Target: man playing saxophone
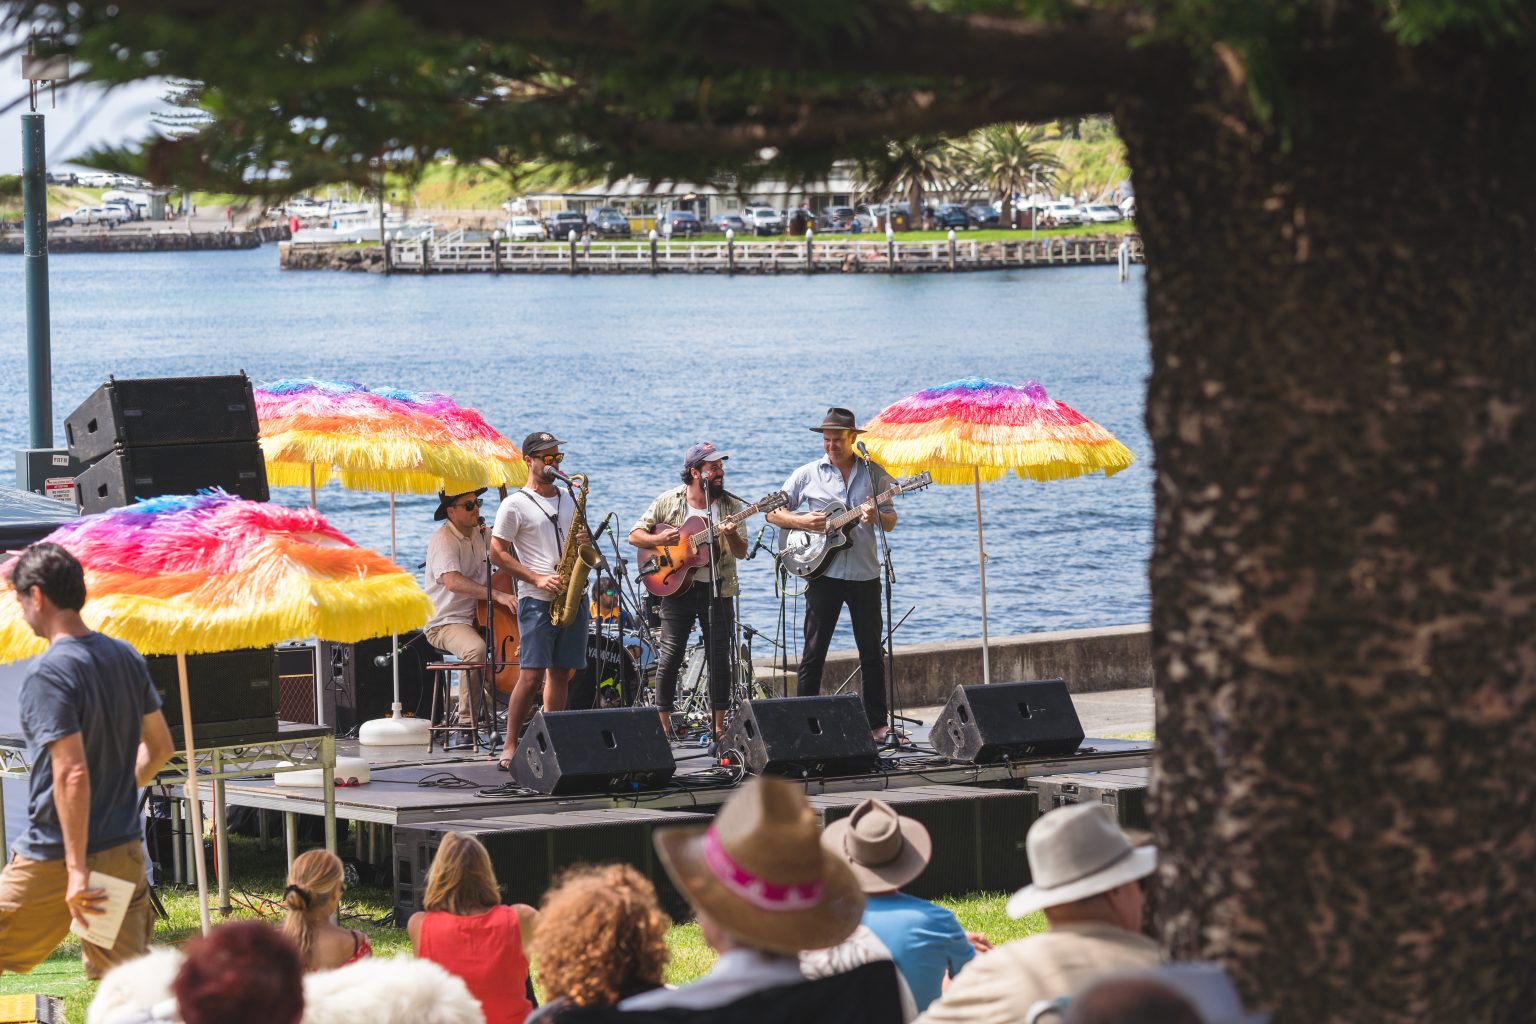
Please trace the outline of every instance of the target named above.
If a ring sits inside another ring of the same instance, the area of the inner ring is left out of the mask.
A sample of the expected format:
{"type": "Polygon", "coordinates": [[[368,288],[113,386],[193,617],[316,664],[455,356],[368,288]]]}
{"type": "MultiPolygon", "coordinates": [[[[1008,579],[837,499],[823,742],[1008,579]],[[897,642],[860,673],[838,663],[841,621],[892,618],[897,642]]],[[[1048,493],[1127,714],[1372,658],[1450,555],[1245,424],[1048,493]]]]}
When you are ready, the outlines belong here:
{"type": "MultiPolygon", "coordinates": [[[[564,710],[571,674],[586,663],[587,610],[583,599],[573,620],[558,628],[551,622],[551,603],[562,599],[567,582],[558,571],[577,513],[576,502],[557,485],[556,469],[564,457],[560,441],[547,431],[535,431],[526,437],[521,448],[528,467],[528,484],[501,501],[492,532],[491,559],[517,580],[520,641],[518,678],[508,706],[507,733],[499,766],[507,770],[521,730],[532,715],[535,694],[542,684],[544,709],[551,711],[564,710]]],[[[576,543],[588,544],[584,527],[577,527],[576,543]]]]}

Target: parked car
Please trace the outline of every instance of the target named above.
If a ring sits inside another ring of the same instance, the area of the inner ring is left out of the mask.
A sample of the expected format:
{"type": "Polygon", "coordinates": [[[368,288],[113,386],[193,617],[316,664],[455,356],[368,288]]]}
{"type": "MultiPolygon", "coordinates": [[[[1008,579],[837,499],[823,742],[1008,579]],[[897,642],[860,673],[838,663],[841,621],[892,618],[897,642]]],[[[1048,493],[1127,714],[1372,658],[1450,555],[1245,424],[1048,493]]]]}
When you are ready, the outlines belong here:
{"type": "Polygon", "coordinates": [[[734,213],[720,214],[714,219],[713,226],[722,233],[728,230],[733,231],[737,236],[751,233],[751,228],[742,215],[734,213]]]}
{"type": "Polygon", "coordinates": [[[965,208],[973,226],[979,228],[998,228],[1001,223],[1001,212],[995,207],[986,203],[973,203],[965,208]]]}
{"type": "Polygon", "coordinates": [[[1133,195],[1127,197],[1120,202],[1119,207],[1124,218],[1129,219],[1134,219],[1136,215],[1136,197],[1133,195]]]}
{"type": "Polygon", "coordinates": [[[101,223],[105,223],[110,226],[127,220],[128,216],[126,211],[118,207],[96,206],[81,206],[60,218],[60,222],[65,226],[85,225],[101,223]]]}
{"type": "MultiPolygon", "coordinates": [[[[876,225],[876,208],[865,204],[857,204],[855,208],[855,221],[859,230],[866,232],[874,230],[876,225]]],[[[883,209],[879,215],[883,216],[883,209]]]]}
{"type": "Polygon", "coordinates": [[[849,206],[831,206],[822,210],[817,217],[817,231],[851,231],[856,220],[855,210],[849,206]]]}
{"type": "Polygon", "coordinates": [[[965,229],[971,226],[971,220],[965,208],[958,204],[943,204],[932,213],[932,221],[939,230],[952,229],[965,229]]]}
{"type": "Polygon", "coordinates": [[[578,237],[585,233],[587,225],[585,216],[578,211],[568,210],[563,210],[554,213],[545,218],[543,223],[550,237],[556,240],[567,240],[570,233],[573,229],[578,237]]]}
{"type": "Polygon", "coordinates": [[[104,208],[110,211],[121,214],[120,221],[132,221],[141,219],[140,211],[134,204],[126,200],[110,200],[103,203],[104,208]]]}
{"type": "Polygon", "coordinates": [[[616,208],[602,207],[593,211],[587,220],[594,236],[628,238],[632,236],[632,230],[628,218],[616,208]]]}
{"type": "Polygon", "coordinates": [[[761,236],[784,234],[785,222],[781,215],[771,207],[763,206],[748,206],[741,211],[743,217],[755,234],[761,236]]]}
{"type": "Polygon", "coordinates": [[[1117,206],[1105,203],[1092,203],[1079,208],[1085,222],[1092,223],[1114,223],[1123,219],[1123,214],[1117,206]]]}
{"type": "Polygon", "coordinates": [[[547,234],[543,225],[535,217],[519,215],[511,217],[504,228],[508,238],[513,241],[539,241],[547,238],[547,234]]]}
{"type": "Polygon", "coordinates": [[[1060,200],[1043,202],[1039,208],[1039,215],[1042,222],[1058,225],[1079,225],[1084,222],[1082,212],[1072,203],[1060,200]]]}
{"type": "Polygon", "coordinates": [[[108,188],[115,187],[117,176],[106,172],[94,171],[84,171],[76,174],[76,184],[81,187],[92,188],[108,188]]]}
{"type": "Polygon", "coordinates": [[[703,224],[693,211],[685,210],[674,210],[668,212],[663,219],[663,225],[662,234],[672,237],[689,237],[701,235],[703,231],[703,224]]]}

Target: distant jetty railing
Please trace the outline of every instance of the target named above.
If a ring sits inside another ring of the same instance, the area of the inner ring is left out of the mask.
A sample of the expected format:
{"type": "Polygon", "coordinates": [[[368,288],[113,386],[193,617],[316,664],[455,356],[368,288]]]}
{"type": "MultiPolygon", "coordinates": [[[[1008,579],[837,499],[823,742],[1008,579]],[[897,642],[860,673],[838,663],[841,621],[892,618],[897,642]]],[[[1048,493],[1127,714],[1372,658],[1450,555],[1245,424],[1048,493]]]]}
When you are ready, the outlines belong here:
{"type": "MultiPolygon", "coordinates": [[[[911,241],[868,239],[672,242],[646,240],[534,243],[466,239],[458,231],[449,236],[389,241],[388,269],[397,273],[545,273],[549,274],[654,273],[748,274],[953,272],[1081,264],[1125,264],[1144,261],[1143,245],[1139,235],[1047,238],[993,241],[955,240],[911,241]]],[[[378,272],[385,269],[384,253],[377,249],[291,242],[282,247],[280,262],[286,269],[351,269],[378,272]]]]}

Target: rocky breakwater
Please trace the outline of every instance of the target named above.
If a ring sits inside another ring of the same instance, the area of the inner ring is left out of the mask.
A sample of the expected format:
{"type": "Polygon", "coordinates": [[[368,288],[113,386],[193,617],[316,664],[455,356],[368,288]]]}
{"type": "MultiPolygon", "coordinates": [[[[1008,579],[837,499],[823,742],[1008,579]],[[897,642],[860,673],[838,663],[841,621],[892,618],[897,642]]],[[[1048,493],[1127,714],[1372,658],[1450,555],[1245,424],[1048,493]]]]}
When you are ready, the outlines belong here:
{"type": "Polygon", "coordinates": [[[279,263],[281,268],[287,270],[336,270],[381,273],[385,272],[385,260],[382,248],[378,246],[299,244],[284,242],[279,245],[279,263]]]}
{"type": "MultiPolygon", "coordinates": [[[[49,254],[238,250],[259,248],[263,243],[289,237],[287,225],[257,227],[245,230],[221,230],[189,233],[183,230],[128,227],[115,230],[50,231],[47,246],[49,254]]],[[[0,254],[20,255],[25,250],[22,232],[9,232],[0,238],[0,254]]]]}

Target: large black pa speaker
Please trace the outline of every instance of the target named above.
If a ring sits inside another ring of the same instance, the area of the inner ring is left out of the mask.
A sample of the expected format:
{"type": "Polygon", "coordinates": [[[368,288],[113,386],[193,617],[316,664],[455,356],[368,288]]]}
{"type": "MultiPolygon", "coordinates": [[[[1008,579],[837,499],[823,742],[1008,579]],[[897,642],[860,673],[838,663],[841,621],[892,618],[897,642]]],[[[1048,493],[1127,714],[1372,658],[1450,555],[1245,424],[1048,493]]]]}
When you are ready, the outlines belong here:
{"type": "Polygon", "coordinates": [[[809,777],[867,774],[878,770],[878,756],[861,697],[852,694],[752,700],[740,704],[734,721],[723,738],[723,747],[740,752],[749,773],[809,777]]]}
{"type": "MultiPolygon", "coordinates": [[[[218,740],[225,743],[238,738],[267,737],[277,732],[279,696],[277,657],[274,648],[266,647],[187,656],[188,689],[195,736],[200,741],[218,740]]],[[[175,742],[179,745],[185,740],[182,724],[182,709],[176,656],[152,656],[146,658],[151,680],[163,703],[163,711],[175,742]]]]}
{"type": "Polygon", "coordinates": [[[251,383],[244,373],[233,375],[119,380],[110,378],[65,419],[64,428],[70,454],[83,462],[91,462],[117,448],[215,442],[255,441],[258,437],[258,422],[251,383]]]}
{"type": "Polygon", "coordinates": [[[114,450],[75,478],[76,498],[83,512],[94,513],[131,504],[139,500],[161,496],[192,494],[204,488],[221,487],[232,495],[250,500],[267,501],[269,492],[262,452],[257,441],[134,447],[114,450]]]}
{"type": "Polygon", "coordinates": [[[1084,740],[1084,732],[1063,679],[958,686],[931,728],[930,742],[936,752],[954,760],[980,764],[1027,756],[1056,756],[1074,753],[1084,740]]]}
{"type": "Polygon", "coordinates": [[[513,756],[512,771],[517,784],[544,794],[603,793],[657,788],[670,780],[677,767],[654,707],[548,712],[540,711],[528,726],[513,756]]]}

